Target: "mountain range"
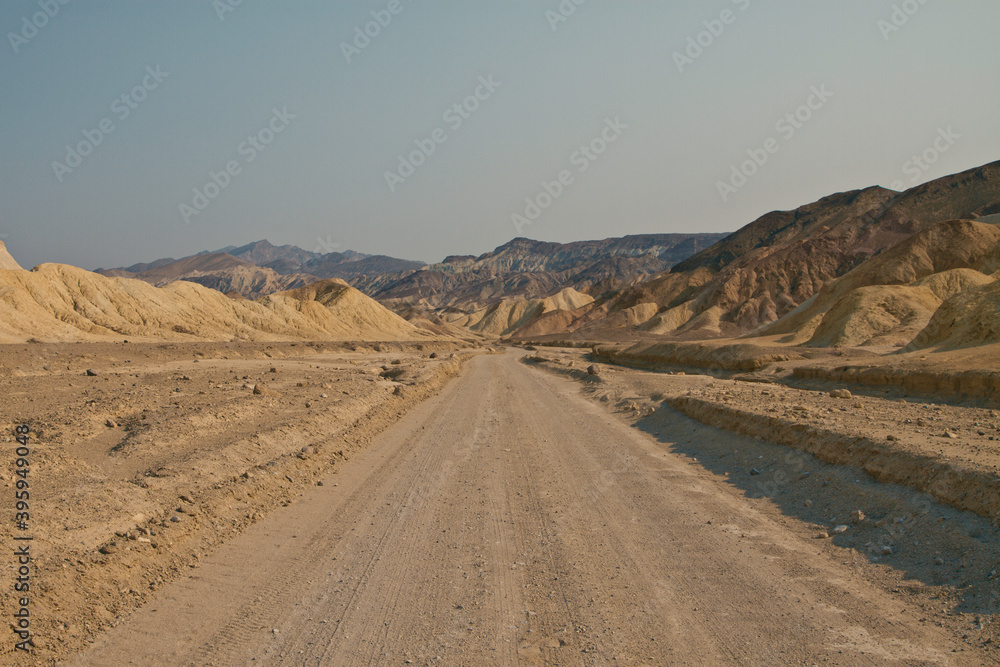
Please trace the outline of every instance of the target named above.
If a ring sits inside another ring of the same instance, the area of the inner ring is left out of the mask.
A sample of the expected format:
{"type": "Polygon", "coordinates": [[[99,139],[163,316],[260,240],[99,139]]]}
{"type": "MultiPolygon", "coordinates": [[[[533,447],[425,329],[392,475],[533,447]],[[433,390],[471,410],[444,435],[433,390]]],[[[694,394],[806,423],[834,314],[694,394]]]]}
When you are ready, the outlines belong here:
{"type": "Polygon", "coordinates": [[[230,246],[216,251],[204,252],[180,259],[166,258],[147,263],[112,269],[97,269],[96,273],[111,277],[137,278],[159,287],[178,280],[194,282],[219,291],[252,299],[330,279],[350,281],[388,273],[402,272],[422,267],[425,263],[377,255],[368,255],[352,251],[323,253],[307,251],[292,245],[276,246],[264,240],[238,247],[230,246]]]}
{"type": "Polygon", "coordinates": [[[905,344],[948,299],[996,280],[998,245],[994,236],[1000,217],[1000,161],[899,192],[873,187],[832,195],[794,210],[768,213],[713,246],[675,265],[669,272],[616,291],[572,311],[558,310],[545,313],[511,335],[521,338],[555,337],[598,340],[621,336],[696,339],[782,333],[796,340],[856,345],[892,341],[905,344]],[[891,298],[885,286],[925,287],[935,295],[918,308],[912,292],[907,299],[891,298]],[[930,285],[917,282],[959,268],[967,273],[940,275],[930,285]],[[863,295],[857,289],[880,288],[863,295]],[[831,318],[819,329],[825,314],[831,318]],[[864,332],[858,322],[868,320],[864,332]]]}
{"type": "Polygon", "coordinates": [[[180,259],[167,258],[117,269],[99,269],[95,272],[111,277],[137,278],[159,287],[178,280],[192,281],[222,292],[251,299],[333,278],[344,280],[363,292],[395,308],[405,310],[418,308],[429,312],[449,307],[468,314],[506,297],[544,298],[567,287],[598,296],[664,271],[726,236],[722,234],[659,234],[560,244],[517,238],[482,256],[453,256],[433,265],[377,255],[366,255],[352,251],[319,254],[291,245],[276,246],[265,240],[239,247],[229,247],[180,259]]]}
{"type": "MultiPolygon", "coordinates": [[[[952,334],[947,317],[982,307],[993,313],[1000,258],[1000,161],[899,192],[876,186],[834,194],[792,210],[769,212],[731,234],[649,234],[563,244],[517,238],[481,256],[453,256],[433,265],[348,251],[322,254],[263,242],[99,272],[109,276],[135,277],[160,287],[179,280],[193,281],[235,297],[255,299],[333,278],[341,279],[422,328],[454,334],[457,330],[521,340],[702,340],[711,338],[768,337],[781,344],[829,346],[888,345],[911,348],[952,334]]],[[[961,340],[992,340],[992,319],[985,318],[961,340]]]]}

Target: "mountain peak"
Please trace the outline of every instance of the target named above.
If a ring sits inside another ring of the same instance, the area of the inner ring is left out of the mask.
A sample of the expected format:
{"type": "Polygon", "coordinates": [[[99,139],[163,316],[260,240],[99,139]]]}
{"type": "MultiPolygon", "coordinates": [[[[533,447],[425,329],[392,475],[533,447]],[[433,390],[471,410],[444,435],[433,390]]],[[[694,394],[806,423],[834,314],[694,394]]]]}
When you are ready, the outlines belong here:
{"type": "Polygon", "coordinates": [[[7,270],[24,270],[9,253],[3,241],[0,241],[0,269],[7,270]]]}

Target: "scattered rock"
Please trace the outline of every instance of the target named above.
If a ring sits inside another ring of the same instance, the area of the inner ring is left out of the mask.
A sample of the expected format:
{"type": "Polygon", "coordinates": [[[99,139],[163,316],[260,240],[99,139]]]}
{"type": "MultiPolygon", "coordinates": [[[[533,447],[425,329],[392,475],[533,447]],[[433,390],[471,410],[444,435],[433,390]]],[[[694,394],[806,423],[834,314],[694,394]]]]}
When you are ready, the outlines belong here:
{"type": "Polygon", "coordinates": [[[437,359],[439,355],[438,354],[437,352],[434,352],[429,355],[430,360],[431,359],[437,359]]]}
{"type": "Polygon", "coordinates": [[[117,423],[114,419],[108,418],[105,423],[108,428],[117,428],[118,424],[117,423]]]}
{"type": "Polygon", "coordinates": [[[829,538],[829,533],[825,531],[821,531],[816,534],[815,539],[825,539],[829,538]]]}
{"type": "Polygon", "coordinates": [[[598,366],[594,365],[592,365],[588,367],[587,371],[588,375],[595,376],[599,374],[599,370],[598,366]]]}
{"type": "Polygon", "coordinates": [[[391,365],[401,365],[402,363],[403,362],[399,359],[395,359],[391,361],[391,365]]]}
{"type": "Polygon", "coordinates": [[[832,533],[837,534],[841,534],[846,532],[850,528],[846,525],[839,525],[834,528],[833,527],[832,533]]]}
{"type": "Polygon", "coordinates": [[[170,517],[169,521],[173,523],[178,523],[182,521],[182,517],[179,515],[174,515],[170,517]]]}
{"type": "Polygon", "coordinates": [[[829,396],[833,398],[842,399],[849,399],[854,397],[851,392],[845,389],[837,389],[829,392],[829,396]]]}
{"type": "Polygon", "coordinates": [[[95,377],[98,375],[97,372],[91,369],[87,369],[89,370],[86,370],[85,375],[91,377],[95,377]]]}
{"type": "Polygon", "coordinates": [[[182,501],[190,504],[194,504],[194,500],[191,495],[187,494],[181,494],[179,497],[182,501]]]}
{"type": "Polygon", "coordinates": [[[855,524],[859,524],[863,522],[866,517],[863,511],[859,510],[854,510],[851,514],[852,519],[855,524]]]}
{"type": "Polygon", "coordinates": [[[892,548],[888,546],[884,546],[881,550],[881,555],[884,556],[888,556],[893,554],[893,550],[892,548]]]}
{"type": "Polygon", "coordinates": [[[403,387],[401,386],[396,386],[393,391],[393,395],[399,396],[403,395],[403,387]]]}
{"type": "Polygon", "coordinates": [[[103,546],[99,550],[100,554],[109,555],[117,553],[119,550],[117,544],[113,542],[103,546]]]}
{"type": "Polygon", "coordinates": [[[950,431],[946,431],[942,434],[941,438],[942,437],[950,439],[957,439],[958,435],[950,431]]]}
{"type": "Polygon", "coordinates": [[[271,367],[270,369],[270,373],[278,373],[278,368],[274,367],[271,367]]]}
{"type": "Polygon", "coordinates": [[[891,434],[887,436],[887,441],[894,442],[899,440],[899,438],[895,435],[891,434]]]}
{"type": "Polygon", "coordinates": [[[751,468],[750,472],[748,473],[752,476],[756,476],[762,474],[762,471],[756,468],[751,468]]]}

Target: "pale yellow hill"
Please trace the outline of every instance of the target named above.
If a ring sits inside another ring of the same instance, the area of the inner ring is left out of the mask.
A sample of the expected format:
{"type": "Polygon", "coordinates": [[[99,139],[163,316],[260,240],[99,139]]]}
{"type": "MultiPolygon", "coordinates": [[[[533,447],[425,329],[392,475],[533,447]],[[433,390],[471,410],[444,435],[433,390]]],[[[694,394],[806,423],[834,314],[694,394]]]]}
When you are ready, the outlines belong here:
{"type": "Polygon", "coordinates": [[[823,318],[811,337],[810,344],[820,346],[903,345],[911,341],[928,323],[943,301],[967,289],[991,283],[993,279],[972,269],[956,269],[935,274],[905,286],[873,286],[856,289],[840,300],[823,318]]]}
{"type": "Polygon", "coordinates": [[[31,338],[47,341],[98,340],[125,336],[140,339],[208,340],[227,341],[232,339],[263,340],[327,339],[332,340],[394,340],[428,336],[342,281],[326,281],[315,286],[274,295],[263,301],[234,300],[221,293],[193,283],[178,281],[160,289],[139,280],[106,277],[68,265],[44,264],[32,271],[0,270],[0,343],[23,342],[31,338]]]}
{"type": "MultiPolygon", "coordinates": [[[[1000,343],[1000,280],[994,280],[988,284],[963,291],[946,300],[934,314],[928,324],[907,347],[906,351],[930,348],[951,349],[1000,343]]],[[[995,358],[989,361],[995,365],[995,358]]]]}
{"type": "Polygon", "coordinates": [[[1000,251],[1000,228],[986,223],[959,220],[939,223],[880,255],[873,257],[840,278],[825,286],[810,299],[778,321],[756,332],[757,336],[786,335],[781,342],[798,344],[851,346],[867,344],[898,344],[907,342],[926,325],[933,313],[943,300],[966,289],[990,282],[986,275],[997,262],[1000,251]]]}
{"type": "Polygon", "coordinates": [[[9,253],[3,241],[0,241],[0,269],[5,270],[24,270],[9,253]]]}
{"type": "Polygon", "coordinates": [[[689,301],[656,315],[639,328],[645,331],[660,335],[672,333],[692,319],[695,315],[695,310],[691,301],[689,301]]]}
{"type": "Polygon", "coordinates": [[[259,303],[268,308],[284,321],[297,324],[299,317],[303,319],[301,326],[305,328],[313,327],[328,337],[349,339],[358,338],[384,340],[393,340],[413,338],[420,332],[417,328],[369,297],[338,279],[331,279],[296,289],[271,295],[261,299],[259,303]]]}
{"type": "Polygon", "coordinates": [[[453,323],[459,326],[464,326],[477,333],[489,336],[505,336],[531,323],[535,319],[552,311],[573,311],[594,302],[593,298],[569,287],[554,295],[543,299],[515,300],[503,300],[488,308],[471,315],[457,319],[453,323]]]}

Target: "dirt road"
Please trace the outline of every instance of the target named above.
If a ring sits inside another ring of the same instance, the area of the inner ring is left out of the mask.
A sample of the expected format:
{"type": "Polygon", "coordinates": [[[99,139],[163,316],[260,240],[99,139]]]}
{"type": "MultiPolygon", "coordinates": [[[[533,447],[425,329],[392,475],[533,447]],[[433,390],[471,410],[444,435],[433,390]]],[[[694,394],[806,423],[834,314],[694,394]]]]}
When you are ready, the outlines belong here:
{"type": "MultiPolygon", "coordinates": [[[[522,365],[514,354],[480,357],[441,394],[418,407],[366,451],[289,507],[281,508],[209,556],[70,664],[79,665],[607,665],[737,664],[744,665],[982,664],[984,656],[968,652],[943,630],[922,622],[920,610],[873,586],[794,521],[758,508],[718,477],[580,396],[577,384],[522,365]]],[[[705,438],[726,436],[705,426],[705,438]]]]}

